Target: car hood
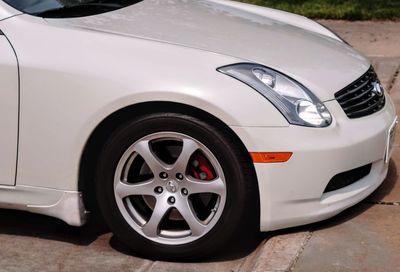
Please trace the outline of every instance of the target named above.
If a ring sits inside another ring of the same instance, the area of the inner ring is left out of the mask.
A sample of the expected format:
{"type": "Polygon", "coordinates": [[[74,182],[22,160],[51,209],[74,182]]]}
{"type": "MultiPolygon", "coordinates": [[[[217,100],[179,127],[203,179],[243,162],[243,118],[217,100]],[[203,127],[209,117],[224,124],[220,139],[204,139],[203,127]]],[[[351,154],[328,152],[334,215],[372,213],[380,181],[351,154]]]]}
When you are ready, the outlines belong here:
{"type": "Polygon", "coordinates": [[[365,73],[370,66],[370,62],[349,46],[333,38],[316,33],[272,18],[251,12],[239,5],[235,6],[229,5],[229,2],[209,0],[146,0],[137,4],[118,10],[98,15],[86,17],[65,19],[48,19],[49,22],[56,22],[76,27],[168,43],[199,49],[234,57],[247,62],[256,62],[285,73],[300,82],[311,90],[323,101],[334,99],[334,93],[342,89],[365,73]]]}

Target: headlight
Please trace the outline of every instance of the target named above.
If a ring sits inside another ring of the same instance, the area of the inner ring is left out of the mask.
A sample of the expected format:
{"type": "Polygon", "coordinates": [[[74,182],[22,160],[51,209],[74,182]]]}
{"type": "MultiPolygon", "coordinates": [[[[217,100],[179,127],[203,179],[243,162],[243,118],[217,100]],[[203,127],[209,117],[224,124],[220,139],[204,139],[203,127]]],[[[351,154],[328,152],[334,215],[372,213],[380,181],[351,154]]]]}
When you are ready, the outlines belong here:
{"type": "Polygon", "coordinates": [[[285,117],[290,124],[312,127],[325,127],[330,125],[332,121],[332,117],[327,109],[312,92],[294,80],[274,70],[260,65],[248,63],[240,63],[218,68],[218,71],[241,81],[254,89],[270,101],[285,117]]]}

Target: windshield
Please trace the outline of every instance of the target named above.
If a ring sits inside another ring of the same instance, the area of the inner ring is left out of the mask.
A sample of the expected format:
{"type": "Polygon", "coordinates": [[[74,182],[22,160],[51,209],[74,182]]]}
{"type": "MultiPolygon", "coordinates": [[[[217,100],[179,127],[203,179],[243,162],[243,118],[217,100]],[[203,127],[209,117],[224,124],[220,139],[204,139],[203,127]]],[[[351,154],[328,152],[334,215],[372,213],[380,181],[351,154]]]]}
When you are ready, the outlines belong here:
{"type": "Polygon", "coordinates": [[[88,16],[110,11],[128,6],[142,1],[134,0],[3,0],[3,1],[22,12],[42,17],[58,18],[88,16]]]}

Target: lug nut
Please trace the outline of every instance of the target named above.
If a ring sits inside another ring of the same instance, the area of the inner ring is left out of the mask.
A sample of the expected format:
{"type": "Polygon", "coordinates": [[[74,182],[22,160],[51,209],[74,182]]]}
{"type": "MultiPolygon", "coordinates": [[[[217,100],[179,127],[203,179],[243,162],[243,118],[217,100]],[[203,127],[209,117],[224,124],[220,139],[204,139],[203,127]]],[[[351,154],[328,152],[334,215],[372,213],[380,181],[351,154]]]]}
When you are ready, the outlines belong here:
{"type": "Polygon", "coordinates": [[[161,194],[163,192],[163,188],[159,186],[157,187],[156,187],[154,191],[156,192],[154,193],[161,194]]]}
{"type": "Polygon", "coordinates": [[[159,176],[161,177],[159,178],[166,179],[168,178],[168,174],[165,172],[161,172],[159,176]]]}
{"type": "Polygon", "coordinates": [[[175,199],[174,197],[169,197],[168,200],[169,205],[170,204],[174,204],[176,200],[175,199]]]}
{"type": "Polygon", "coordinates": [[[177,173],[176,176],[177,179],[179,180],[183,180],[183,175],[181,173],[177,173]]]}
{"type": "Polygon", "coordinates": [[[188,190],[185,188],[183,188],[181,192],[182,192],[183,195],[187,196],[188,194],[188,190]]]}

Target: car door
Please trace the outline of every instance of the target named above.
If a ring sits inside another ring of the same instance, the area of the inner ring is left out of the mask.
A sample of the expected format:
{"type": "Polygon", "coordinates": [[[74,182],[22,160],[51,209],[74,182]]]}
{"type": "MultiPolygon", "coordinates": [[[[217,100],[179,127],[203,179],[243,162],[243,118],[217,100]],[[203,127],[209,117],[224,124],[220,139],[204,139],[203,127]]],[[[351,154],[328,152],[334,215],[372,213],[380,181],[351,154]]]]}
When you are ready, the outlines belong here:
{"type": "Polygon", "coordinates": [[[18,65],[15,53],[6,36],[2,33],[0,28],[0,185],[15,185],[17,157],[18,124],[19,98],[19,84],[18,65]]]}

